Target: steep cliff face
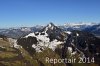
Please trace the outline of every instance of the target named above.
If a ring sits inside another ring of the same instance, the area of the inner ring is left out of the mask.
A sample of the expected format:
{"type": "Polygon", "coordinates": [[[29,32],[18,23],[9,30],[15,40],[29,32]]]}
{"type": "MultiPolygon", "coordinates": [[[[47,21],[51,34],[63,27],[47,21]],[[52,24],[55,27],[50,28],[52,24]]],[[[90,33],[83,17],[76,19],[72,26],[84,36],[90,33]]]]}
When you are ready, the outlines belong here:
{"type": "Polygon", "coordinates": [[[84,32],[78,31],[74,31],[69,35],[68,39],[67,39],[65,44],[64,47],[63,53],[65,53],[66,49],[65,51],[66,47],[68,51],[68,47],[73,48],[71,49],[72,55],[75,51],[75,53],[82,54],[82,56],[89,57],[95,57],[95,61],[98,62],[100,61],[100,60],[97,60],[98,57],[100,59],[99,55],[100,57],[100,50],[99,52],[100,48],[100,44],[99,46],[100,40],[100,39],[96,37],[92,34],[84,32]]]}

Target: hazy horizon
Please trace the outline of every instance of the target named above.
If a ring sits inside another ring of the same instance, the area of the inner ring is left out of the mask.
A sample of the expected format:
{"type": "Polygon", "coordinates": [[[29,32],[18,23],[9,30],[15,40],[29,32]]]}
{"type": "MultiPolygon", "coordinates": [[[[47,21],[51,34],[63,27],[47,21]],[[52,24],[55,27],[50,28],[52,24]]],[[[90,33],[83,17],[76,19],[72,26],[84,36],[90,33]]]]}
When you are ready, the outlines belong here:
{"type": "Polygon", "coordinates": [[[45,24],[38,24],[34,25],[34,24],[30,26],[25,25],[27,26],[23,25],[15,26],[12,26],[0,27],[0,29],[8,29],[13,28],[17,29],[15,28],[27,27],[31,27],[42,26],[46,26],[50,23],[52,23],[57,26],[64,26],[66,24],[77,24],[75,25],[80,24],[85,24],[89,25],[90,24],[94,24],[95,25],[100,24],[100,23],[90,22],[68,22],[60,24],[58,24],[51,22],[49,22],[45,24]]]}
{"type": "Polygon", "coordinates": [[[96,23],[100,23],[100,1],[98,0],[0,0],[0,28],[11,27],[29,27],[37,25],[45,25],[51,22],[53,22],[53,23],[58,25],[62,25],[66,23],[78,23],[82,22],[89,23],[89,22],[96,23]]]}

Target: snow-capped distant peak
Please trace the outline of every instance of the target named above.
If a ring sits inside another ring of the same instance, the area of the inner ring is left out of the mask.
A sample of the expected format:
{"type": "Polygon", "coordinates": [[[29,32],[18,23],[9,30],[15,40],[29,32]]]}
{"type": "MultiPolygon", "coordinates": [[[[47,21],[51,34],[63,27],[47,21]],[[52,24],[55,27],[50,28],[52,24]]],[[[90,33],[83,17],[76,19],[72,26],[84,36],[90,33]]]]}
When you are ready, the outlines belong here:
{"type": "Polygon", "coordinates": [[[22,26],[21,31],[26,31],[24,32],[31,31],[31,29],[27,27],[23,27],[22,26]]]}
{"type": "Polygon", "coordinates": [[[88,25],[93,26],[91,25],[96,25],[96,23],[85,23],[81,22],[83,23],[65,23],[64,26],[77,26],[84,25],[88,25]]]}

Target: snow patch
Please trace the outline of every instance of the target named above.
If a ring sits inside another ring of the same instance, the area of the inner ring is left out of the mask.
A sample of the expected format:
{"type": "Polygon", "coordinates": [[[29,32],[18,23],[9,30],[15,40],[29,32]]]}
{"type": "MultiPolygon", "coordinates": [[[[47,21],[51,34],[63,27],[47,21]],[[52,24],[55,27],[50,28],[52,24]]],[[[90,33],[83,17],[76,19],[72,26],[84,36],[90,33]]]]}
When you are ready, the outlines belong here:
{"type": "Polygon", "coordinates": [[[71,55],[72,56],[76,54],[77,52],[78,51],[74,51],[74,53],[72,47],[68,47],[68,51],[71,55]]]}
{"type": "MultiPolygon", "coordinates": [[[[58,46],[57,45],[64,43],[57,40],[56,39],[51,42],[50,41],[49,37],[47,37],[48,35],[45,31],[44,33],[46,34],[42,35],[41,34],[40,32],[39,35],[35,35],[34,33],[30,33],[29,35],[25,36],[27,39],[28,36],[32,36],[37,38],[38,44],[33,44],[32,47],[36,49],[35,50],[38,52],[41,52],[41,48],[43,50],[47,47],[53,50],[56,50],[54,49],[58,46]]],[[[16,44],[15,43],[15,45],[16,45],[16,44]]]]}
{"type": "Polygon", "coordinates": [[[69,31],[65,32],[68,34],[71,34],[71,32],[69,31]]]}
{"type": "Polygon", "coordinates": [[[0,46],[0,48],[6,48],[4,46],[0,46]]]}
{"type": "Polygon", "coordinates": [[[23,48],[19,45],[17,45],[17,40],[16,39],[8,38],[8,39],[10,43],[11,47],[18,48],[16,49],[21,48],[23,48]]]}
{"type": "Polygon", "coordinates": [[[79,36],[78,32],[76,35],[79,36]]]}
{"type": "Polygon", "coordinates": [[[49,48],[50,48],[54,51],[58,44],[59,45],[63,43],[64,42],[61,42],[55,39],[54,41],[50,42],[49,48]]]}
{"type": "Polygon", "coordinates": [[[50,24],[48,25],[49,29],[52,25],[50,24]]]}
{"type": "Polygon", "coordinates": [[[26,38],[30,36],[35,36],[35,34],[33,33],[28,34],[26,37],[25,35],[26,38]]]}
{"type": "Polygon", "coordinates": [[[72,52],[72,47],[68,47],[68,50],[71,54],[72,52]]]}

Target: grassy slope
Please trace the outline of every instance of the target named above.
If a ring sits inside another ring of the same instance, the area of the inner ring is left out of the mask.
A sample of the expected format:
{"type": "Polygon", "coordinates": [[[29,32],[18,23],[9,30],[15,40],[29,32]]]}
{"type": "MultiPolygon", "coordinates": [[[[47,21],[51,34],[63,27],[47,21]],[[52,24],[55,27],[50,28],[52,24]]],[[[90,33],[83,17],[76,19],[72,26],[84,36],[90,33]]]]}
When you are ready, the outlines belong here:
{"type": "MultiPolygon", "coordinates": [[[[0,66],[65,66],[65,64],[63,63],[52,64],[50,63],[46,63],[45,59],[47,58],[45,57],[56,58],[56,59],[61,57],[55,52],[50,49],[46,48],[46,50],[43,50],[45,51],[38,53],[33,54],[35,55],[30,55],[25,49],[21,48],[17,49],[13,47],[10,47],[10,43],[8,41],[0,40],[0,66]]],[[[73,66],[97,66],[99,65],[93,64],[73,64],[73,66]]]]}

